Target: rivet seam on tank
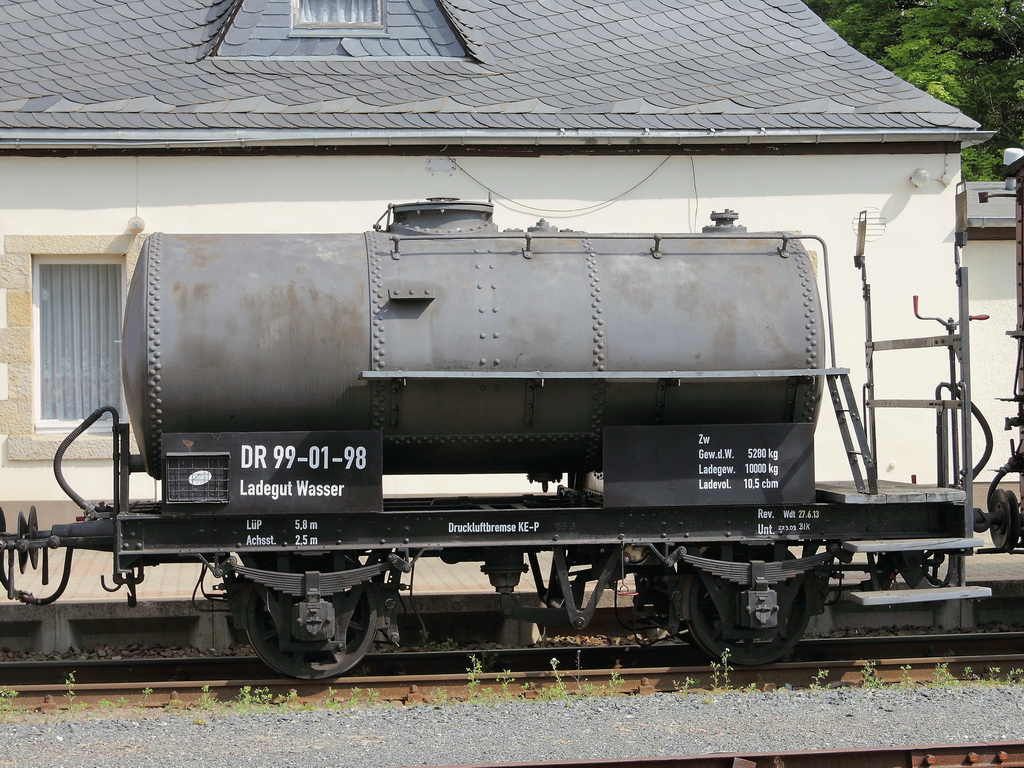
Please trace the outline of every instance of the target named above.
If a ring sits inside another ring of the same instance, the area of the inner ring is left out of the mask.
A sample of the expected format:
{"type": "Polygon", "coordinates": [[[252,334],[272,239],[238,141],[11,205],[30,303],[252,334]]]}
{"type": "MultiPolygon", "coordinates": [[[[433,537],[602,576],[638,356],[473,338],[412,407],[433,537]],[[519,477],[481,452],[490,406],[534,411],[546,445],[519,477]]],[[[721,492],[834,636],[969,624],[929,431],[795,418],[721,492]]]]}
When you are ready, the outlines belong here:
{"type": "Polygon", "coordinates": [[[587,263],[590,291],[593,326],[593,333],[592,366],[598,371],[606,371],[606,332],[597,259],[597,255],[588,239],[584,239],[581,244],[587,253],[587,263]]]}
{"type": "MultiPolygon", "coordinates": [[[[594,324],[593,329],[592,365],[598,371],[606,371],[606,334],[597,255],[589,239],[583,239],[581,243],[587,254],[587,264],[594,324]]],[[[585,461],[590,466],[596,462],[598,450],[600,449],[600,438],[605,404],[606,382],[597,381],[592,384],[591,433],[588,439],[585,461]]]]}
{"type": "MultiPolygon", "coordinates": [[[[383,285],[381,251],[386,248],[385,239],[373,232],[367,234],[367,250],[370,273],[371,323],[371,367],[375,370],[383,369],[385,362],[385,326],[383,318],[383,304],[384,290],[383,285]]],[[[385,381],[376,381],[373,388],[372,428],[383,430],[387,416],[387,387],[385,381]]]]}
{"type": "MultiPolygon", "coordinates": [[[[499,339],[501,334],[497,331],[488,332],[486,327],[487,317],[499,313],[498,295],[497,291],[498,287],[496,280],[492,275],[488,282],[482,282],[486,277],[478,276],[477,290],[481,292],[477,297],[478,314],[482,315],[479,336],[482,341],[488,338],[499,339]]],[[[501,362],[500,358],[490,359],[486,357],[481,357],[478,364],[482,367],[489,365],[499,366],[501,362]]],[[[478,262],[475,266],[478,271],[483,271],[484,265],[478,262]]],[[[488,264],[487,269],[495,271],[495,264],[488,264]]],[[[481,350],[486,354],[487,346],[481,344],[481,350]]]]}
{"type": "Polygon", "coordinates": [[[148,238],[147,291],[147,346],[148,409],[150,433],[150,466],[159,470],[159,449],[162,421],[161,375],[159,327],[160,319],[160,271],[162,244],[162,234],[156,233],[148,238]]]}
{"type": "MultiPolygon", "coordinates": [[[[808,367],[817,367],[819,358],[820,338],[817,320],[818,308],[813,273],[810,267],[806,254],[798,253],[796,261],[801,279],[805,322],[806,362],[808,367]]],[[[813,421],[817,402],[820,397],[817,384],[806,388],[802,415],[805,422],[813,421]]]]}

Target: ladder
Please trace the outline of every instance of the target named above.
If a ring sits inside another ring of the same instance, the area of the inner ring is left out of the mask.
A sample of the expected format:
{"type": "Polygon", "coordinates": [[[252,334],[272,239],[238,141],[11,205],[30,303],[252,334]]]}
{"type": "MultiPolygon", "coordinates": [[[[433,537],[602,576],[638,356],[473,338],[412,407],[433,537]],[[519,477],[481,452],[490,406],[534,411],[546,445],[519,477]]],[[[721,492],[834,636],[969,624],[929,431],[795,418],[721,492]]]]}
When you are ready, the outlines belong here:
{"type": "Polygon", "coordinates": [[[847,371],[837,373],[828,373],[826,377],[834,410],[857,491],[861,493],[876,494],[878,490],[877,465],[859,412],[856,406],[855,398],[847,371]]]}

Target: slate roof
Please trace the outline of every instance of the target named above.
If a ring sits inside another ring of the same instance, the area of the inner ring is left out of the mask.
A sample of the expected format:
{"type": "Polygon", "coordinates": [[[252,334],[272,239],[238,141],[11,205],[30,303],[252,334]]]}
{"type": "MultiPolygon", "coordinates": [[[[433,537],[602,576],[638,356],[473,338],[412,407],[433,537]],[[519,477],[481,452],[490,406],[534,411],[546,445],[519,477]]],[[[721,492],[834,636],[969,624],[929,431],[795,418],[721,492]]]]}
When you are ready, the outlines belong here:
{"type": "Polygon", "coordinates": [[[389,0],[387,37],[291,37],[281,33],[282,0],[4,0],[0,5],[0,146],[83,146],[383,142],[514,141],[592,142],[601,140],[656,143],[662,141],[955,140],[978,141],[988,137],[971,119],[911,86],[851,49],[798,0],[389,0]]]}

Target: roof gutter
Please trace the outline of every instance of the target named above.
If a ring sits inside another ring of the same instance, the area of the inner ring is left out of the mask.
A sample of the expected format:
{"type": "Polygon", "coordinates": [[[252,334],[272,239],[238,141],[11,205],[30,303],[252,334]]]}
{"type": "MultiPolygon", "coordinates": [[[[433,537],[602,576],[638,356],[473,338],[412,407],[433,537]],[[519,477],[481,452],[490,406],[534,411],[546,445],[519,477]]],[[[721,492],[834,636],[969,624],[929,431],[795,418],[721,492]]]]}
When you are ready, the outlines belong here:
{"type": "Polygon", "coordinates": [[[362,129],[309,130],[303,129],[242,130],[238,129],[169,129],[98,130],[84,129],[8,129],[0,129],[0,150],[193,150],[224,148],[296,147],[319,148],[345,146],[420,146],[431,144],[448,147],[501,145],[508,146],[563,146],[567,147],[725,145],[794,144],[837,144],[848,143],[893,144],[916,142],[955,142],[964,147],[980,144],[992,137],[995,132],[951,129],[913,129],[884,131],[850,130],[743,130],[669,131],[635,130],[605,131],[558,129],[530,130],[499,129],[454,131],[443,129],[377,131],[362,129]]]}
{"type": "Polygon", "coordinates": [[[1012,217],[968,217],[967,224],[969,228],[1011,228],[1015,226],[1016,220],[1012,217]]]}

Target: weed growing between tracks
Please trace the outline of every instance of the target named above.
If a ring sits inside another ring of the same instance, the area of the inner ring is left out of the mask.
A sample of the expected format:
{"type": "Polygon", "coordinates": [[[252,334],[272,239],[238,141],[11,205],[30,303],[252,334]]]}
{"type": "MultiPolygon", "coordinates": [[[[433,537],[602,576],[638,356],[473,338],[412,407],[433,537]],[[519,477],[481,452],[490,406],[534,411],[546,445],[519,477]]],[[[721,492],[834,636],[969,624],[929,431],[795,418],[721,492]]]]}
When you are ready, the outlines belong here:
{"type": "Polygon", "coordinates": [[[723,652],[720,659],[720,663],[710,662],[711,674],[712,692],[717,692],[731,689],[730,676],[732,669],[729,664],[730,651],[727,647],[723,652]]]}
{"type": "Polygon", "coordinates": [[[708,689],[700,689],[696,688],[697,680],[691,677],[687,677],[682,681],[673,681],[676,688],[676,693],[683,698],[698,690],[703,690],[706,694],[703,699],[705,703],[712,703],[713,695],[744,690],[748,692],[757,691],[756,684],[752,683],[744,689],[733,688],[731,676],[734,669],[729,662],[731,655],[730,649],[726,649],[722,654],[718,662],[711,662],[709,666],[711,671],[708,689]]]}
{"type": "Polygon", "coordinates": [[[860,687],[866,689],[876,689],[885,687],[886,683],[878,676],[875,669],[877,662],[871,661],[866,661],[861,671],[861,683],[860,687]]]}
{"type": "MultiPolygon", "coordinates": [[[[497,687],[483,685],[485,663],[472,654],[471,665],[467,670],[468,703],[488,705],[521,701],[535,701],[539,702],[562,701],[567,703],[579,699],[617,696],[624,679],[616,672],[612,672],[605,684],[590,683],[584,678],[580,655],[577,651],[577,669],[570,675],[559,670],[558,658],[551,658],[550,664],[553,681],[550,686],[525,680],[516,691],[514,685],[516,680],[508,669],[494,676],[497,687]]],[[[444,689],[435,689],[430,702],[435,705],[449,704],[453,701],[444,689]]]]}
{"type": "MultiPolygon", "coordinates": [[[[812,693],[838,687],[855,687],[863,690],[886,689],[895,689],[911,692],[922,689],[946,689],[977,685],[1024,685],[1024,669],[1018,668],[1011,669],[1004,677],[1000,667],[988,667],[983,674],[978,674],[969,666],[963,667],[959,675],[950,670],[950,662],[937,662],[932,670],[930,679],[922,679],[920,675],[915,676],[913,667],[908,664],[900,667],[897,680],[887,679],[877,670],[878,662],[871,660],[864,662],[859,672],[859,679],[856,685],[842,681],[829,682],[830,670],[819,668],[808,688],[812,693]]],[[[692,678],[688,680],[689,685],[693,684],[692,678]]]]}
{"type": "Polygon", "coordinates": [[[15,700],[18,695],[16,690],[4,686],[0,686],[0,720],[3,720],[6,715],[16,710],[15,700]]]}
{"type": "Polygon", "coordinates": [[[828,670],[823,669],[819,669],[815,674],[812,681],[809,686],[809,690],[814,691],[818,691],[826,689],[827,687],[828,670]]]}
{"type": "MultiPolygon", "coordinates": [[[[484,673],[484,663],[473,654],[470,658],[472,664],[467,670],[467,688],[469,692],[468,702],[473,703],[479,703],[492,706],[500,702],[508,702],[516,700],[520,696],[511,689],[515,679],[508,670],[503,671],[497,678],[499,689],[483,686],[481,677],[484,673]]],[[[434,704],[440,704],[452,703],[444,689],[436,689],[434,697],[434,704]]],[[[556,668],[558,663],[553,660],[556,668]]]]}
{"type": "Polygon", "coordinates": [[[76,700],[75,685],[75,674],[73,671],[68,673],[65,683],[67,690],[65,694],[65,698],[67,702],[67,709],[73,712],[77,710],[83,709],[87,706],[85,702],[76,700]]]}
{"type": "MultiPolygon", "coordinates": [[[[64,695],[49,697],[43,704],[20,701],[17,689],[0,685],[0,723],[35,717],[84,718],[95,716],[154,716],[164,712],[194,712],[193,723],[200,725],[217,716],[307,710],[346,711],[404,704],[441,707],[467,703],[492,707],[505,703],[556,702],[567,705],[587,699],[605,698],[654,690],[648,685],[627,688],[621,675],[613,671],[602,683],[589,682],[578,655],[576,670],[562,671],[558,659],[550,659],[550,672],[525,674],[528,679],[518,681],[510,671],[498,672],[484,671],[494,663],[491,659],[472,656],[461,695],[440,687],[412,696],[382,702],[382,693],[372,688],[338,691],[331,687],[300,697],[294,688],[280,695],[265,687],[241,686],[233,698],[221,700],[208,685],[181,698],[176,691],[163,691],[155,701],[153,688],[144,688],[113,701],[106,699],[89,703],[79,689],[74,671],[66,675],[64,695]]],[[[1024,686],[1024,669],[1014,667],[1005,676],[998,667],[988,667],[980,674],[946,661],[934,663],[934,667],[915,670],[908,664],[894,670],[877,661],[865,661],[862,666],[837,674],[821,668],[802,689],[814,695],[832,688],[915,692],[924,689],[952,689],[983,685],[1024,686]]],[[[760,690],[754,682],[742,687],[733,682],[737,671],[730,663],[729,653],[724,653],[719,662],[712,663],[704,683],[689,677],[673,683],[675,692],[682,699],[699,692],[705,705],[713,705],[719,694],[754,693],[760,690]]],[[[776,690],[774,685],[765,685],[764,691],[776,690]]],[[[787,690],[799,690],[786,683],[787,690]]]]}
{"type": "Polygon", "coordinates": [[[379,693],[372,689],[364,690],[358,687],[352,687],[347,697],[340,696],[338,691],[328,686],[327,696],[323,703],[323,707],[330,710],[345,709],[353,709],[365,706],[371,706],[379,703],[379,693]]]}

